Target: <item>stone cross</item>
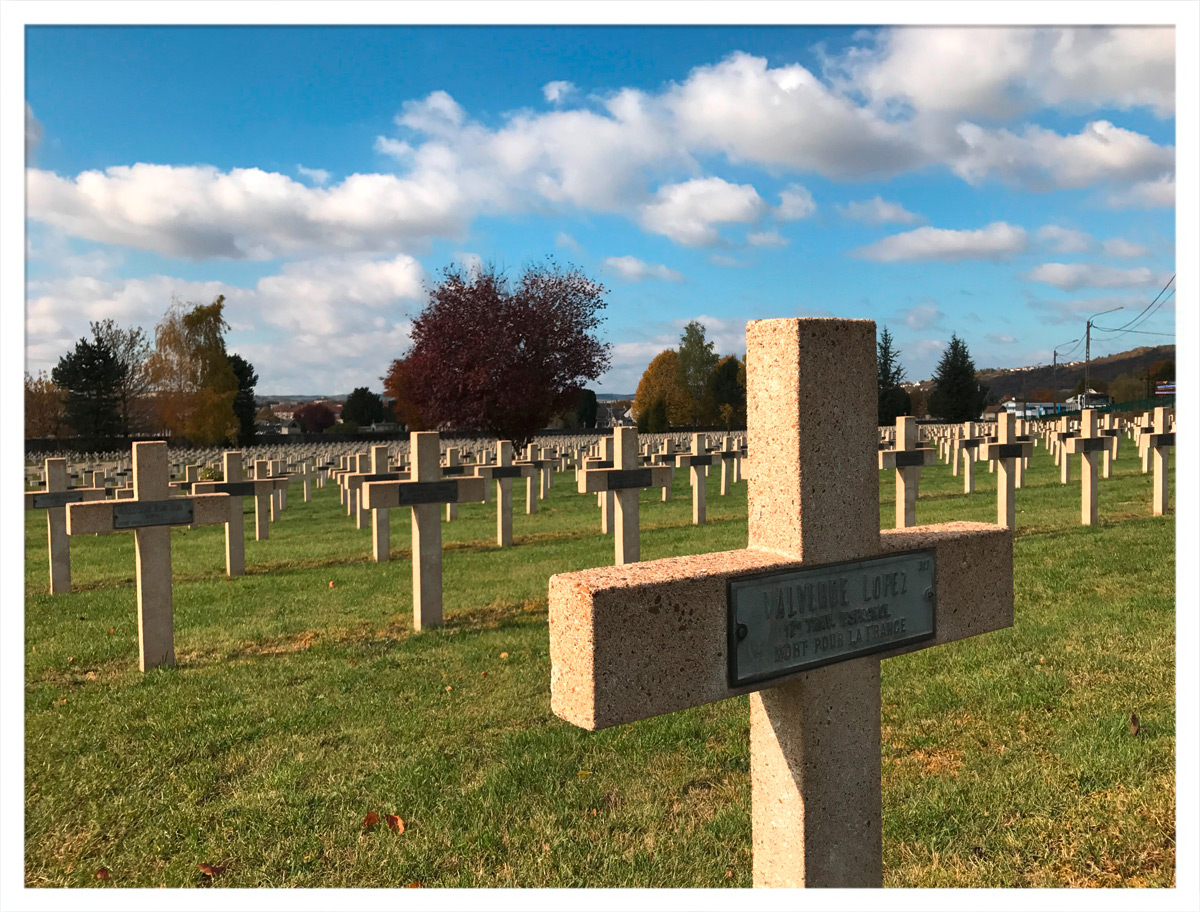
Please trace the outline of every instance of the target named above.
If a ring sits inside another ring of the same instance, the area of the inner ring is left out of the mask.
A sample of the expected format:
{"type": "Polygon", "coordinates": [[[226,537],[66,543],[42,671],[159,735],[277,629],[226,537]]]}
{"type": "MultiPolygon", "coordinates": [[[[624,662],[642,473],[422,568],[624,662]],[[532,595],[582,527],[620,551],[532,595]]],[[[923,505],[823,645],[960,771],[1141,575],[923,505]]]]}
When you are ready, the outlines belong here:
{"type": "MultiPolygon", "coordinates": [[[[582,472],[612,469],[615,464],[615,442],[613,436],[606,436],[596,443],[599,453],[599,457],[591,457],[583,459],[582,472]]],[[[597,502],[601,509],[601,533],[607,535],[612,531],[612,518],[615,508],[615,491],[604,489],[597,492],[597,502]]],[[[581,485],[582,473],[577,471],[576,478],[578,490],[582,493],[585,489],[581,485]]]]}
{"type": "Polygon", "coordinates": [[[675,447],[674,440],[669,437],[663,441],[661,454],[657,457],[657,461],[661,464],[669,466],[672,470],[672,483],[663,486],[661,497],[662,502],[666,502],[670,500],[672,495],[673,479],[673,475],[675,466],[675,447]]]}
{"type": "Polygon", "coordinates": [[[67,483],[67,460],[63,458],[47,458],[44,464],[45,487],[43,491],[24,492],[24,509],[46,509],[49,564],[49,594],[62,594],[71,592],[71,578],[69,540],[67,531],[66,504],[105,499],[105,489],[101,487],[69,489],[67,483]]]}
{"type": "Polygon", "coordinates": [[[478,502],[483,500],[484,478],[466,476],[442,480],[439,458],[439,436],[437,432],[411,432],[410,437],[411,470],[409,480],[388,480],[368,482],[361,486],[366,509],[375,510],[408,506],[412,508],[412,573],[414,626],[416,630],[442,625],[442,558],[440,505],[449,502],[478,502]]]}
{"type": "Polygon", "coordinates": [[[310,502],[311,492],[311,484],[317,477],[317,473],[313,470],[311,460],[307,459],[302,459],[299,464],[299,471],[292,473],[292,479],[302,482],[303,500],[306,504],[310,502]]]}
{"type": "Polygon", "coordinates": [[[1081,435],[1067,439],[1064,462],[1068,462],[1071,455],[1081,454],[1081,524],[1086,525],[1094,525],[1098,516],[1098,489],[1099,467],[1097,459],[1098,454],[1109,452],[1113,445],[1113,438],[1100,435],[1095,409],[1084,409],[1081,414],[1081,435]]]}
{"type": "Polygon", "coordinates": [[[935,448],[917,448],[917,428],[915,416],[901,416],[896,419],[895,449],[878,451],[878,466],[880,470],[895,468],[895,528],[908,528],[915,525],[915,515],[921,467],[936,465],[937,455],[935,448]]]}
{"type": "Polygon", "coordinates": [[[142,671],[174,663],[170,527],[176,525],[224,524],[229,520],[229,497],[224,494],[194,495],[186,498],[169,496],[167,444],[161,441],[133,443],[133,474],[135,495],[132,501],[106,501],[73,504],[68,508],[67,531],[69,535],[106,533],[126,529],[135,529],[135,564],[139,641],[139,667],[142,671]]]}
{"type": "Polygon", "coordinates": [[[1071,480],[1071,461],[1067,454],[1067,443],[1076,436],[1071,429],[1071,417],[1064,417],[1059,420],[1059,430],[1055,433],[1056,447],[1056,458],[1060,467],[1060,484],[1069,484],[1071,480]]]}
{"type": "Polygon", "coordinates": [[[531,442],[526,449],[526,458],[513,463],[518,466],[529,466],[534,470],[531,474],[526,476],[526,515],[536,514],[538,510],[538,500],[545,497],[546,487],[545,474],[548,461],[539,458],[539,448],[531,442]]]}
{"type": "Polygon", "coordinates": [[[642,488],[668,486],[671,482],[674,469],[668,466],[638,468],[637,427],[618,427],[613,429],[615,456],[612,468],[585,469],[579,476],[578,493],[605,493],[614,497],[614,511],[613,518],[616,566],[640,561],[639,494],[642,488]]]}
{"type": "Polygon", "coordinates": [[[963,522],[880,532],[876,457],[876,335],[872,320],[757,320],[747,324],[749,432],[757,451],[773,457],[756,460],[749,486],[749,548],[556,575],[548,583],[552,711],[586,730],[604,728],[750,693],[754,884],[758,886],[877,887],[882,886],[881,710],[880,659],[1010,626],[1013,618],[1012,532],[995,526],[963,522]]]}
{"type": "Polygon", "coordinates": [[[1147,437],[1147,451],[1152,452],[1153,474],[1153,515],[1163,515],[1166,511],[1168,503],[1168,488],[1169,478],[1168,463],[1171,449],[1175,444],[1175,433],[1169,428],[1173,410],[1168,408],[1159,407],[1154,409],[1154,432],[1147,437]]]}
{"type": "Polygon", "coordinates": [[[732,436],[726,435],[723,439],[721,448],[713,453],[713,457],[721,459],[721,478],[719,492],[720,496],[728,496],[730,492],[730,484],[734,477],[736,464],[739,459],[739,453],[734,445],[732,436]]]}
{"type": "MultiPolygon", "coordinates": [[[[225,451],[223,455],[223,482],[197,482],[192,489],[197,494],[207,494],[222,493],[228,495],[229,513],[225,526],[226,573],[231,577],[244,575],[245,561],[243,496],[255,496],[256,533],[257,537],[260,513],[259,502],[260,497],[265,501],[273,493],[274,483],[268,480],[260,481],[248,481],[244,479],[243,454],[239,451],[225,451]]],[[[268,534],[264,529],[263,539],[268,534]]]]}
{"type": "Polygon", "coordinates": [[[955,438],[956,453],[960,454],[962,459],[963,489],[966,494],[974,493],[975,487],[975,464],[980,446],[986,442],[985,438],[975,435],[974,422],[967,421],[963,424],[961,436],[955,438]]]}
{"type": "Polygon", "coordinates": [[[277,479],[271,475],[269,468],[270,464],[269,460],[255,460],[254,477],[255,482],[264,482],[269,484],[255,485],[255,520],[256,540],[266,540],[269,535],[269,522],[275,522],[279,517],[277,506],[279,502],[275,495],[280,486],[286,486],[289,480],[285,477],[277,479]]]}
{"type": "MultiPolygon", "coordinates": [[[[460,465],[460,450],[456,447],[447,447],[444,469],[457,469],[460,465]]],[[[447,522],[457,519],[458,515],[458,503],[449,501],[446,505],[446,520],[447,522]]],[[[444,476],[449,477],[453,472],[442,471],[444,476]]],[[[486,494],[487,485],[485,482],[484,489],[486,494]]]]}
{"type": "Polygon", "coordinates": [[[705,434],[694,434],[691,451],[676,457],[678,467],[688,467],[693,499],[693,525],[703,525],[706,521],[706,496],[705,486],[707,465],[711,464],[712,456],[707,454],[707,443],[705,434]]]}
{"type": "Polygon", "coordinates": [[[985,444],[985,455],[997,468],[997,486],[998,524],[1011,529],[1015,527],[1015,496],[1017,464],[1032,452],[1032,442],[1016,440],[1015,417],[1011,412],[1002,412],[997,415],[997,441],[985,444]]]}
{"type": "Polygon", "coordinates": [[[536,471],[531,465],[519,466],[513,465],[512,441],[502,440],[496,443],[497,463],[493,466],[476,466],[475,473],[484,477],[485,487],[489,477],[495,481],[497,514],[497,543],[500,548],[512,546],[512,491],[513,479],[521,477],[531,478],[536,471]]]}

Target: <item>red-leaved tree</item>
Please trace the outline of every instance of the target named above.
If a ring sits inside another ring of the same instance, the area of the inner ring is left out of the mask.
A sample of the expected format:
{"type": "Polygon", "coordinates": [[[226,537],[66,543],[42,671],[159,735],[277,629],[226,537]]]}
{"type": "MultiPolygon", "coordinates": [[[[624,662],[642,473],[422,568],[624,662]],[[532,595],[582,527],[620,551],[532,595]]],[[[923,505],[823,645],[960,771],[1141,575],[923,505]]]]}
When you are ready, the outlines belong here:
{"type": "Polygon", "coordinates": [[[610,365],[609,346],[594,335],[602,319],[606,288],[575,269],[564,270],[551,259],[546,264],[529,267],[514,285],[489,266],[470,276],[455,268],[446,269],[443,280],[431,289],[428,303],[413,323],[411,352],[393,363],[384,382],[386,393],[397,402],[397,414],[417,415],[425,427],[443,427],[484,432],[522,444],[558,414],[571,407],[579,386],[598,377],[610,365]]]}
{"type": "Polygon", "coordinates": [[[336,417],[328,406],[318,403],[310,403],[300,407],[294,411],[293,417],[300,421],[306,433],[321,433],[335,423],[336,417]]]}

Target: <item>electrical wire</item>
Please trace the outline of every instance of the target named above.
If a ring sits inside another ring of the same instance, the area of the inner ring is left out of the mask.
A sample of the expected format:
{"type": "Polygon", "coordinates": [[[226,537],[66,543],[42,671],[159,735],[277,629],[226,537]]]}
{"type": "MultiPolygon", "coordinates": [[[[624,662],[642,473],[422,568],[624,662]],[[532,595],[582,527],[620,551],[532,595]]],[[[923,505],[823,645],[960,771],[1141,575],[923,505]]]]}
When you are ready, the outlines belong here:
{"type": "Polygon", "coordinates": [[[1152,301],[1148,304],[1144,310],[1123,326],[1110,331],[1118,331],[1130,326],[1150,310],[1174,281],[1177,275],[1173,274],[1168,281],[1152,301]]]}

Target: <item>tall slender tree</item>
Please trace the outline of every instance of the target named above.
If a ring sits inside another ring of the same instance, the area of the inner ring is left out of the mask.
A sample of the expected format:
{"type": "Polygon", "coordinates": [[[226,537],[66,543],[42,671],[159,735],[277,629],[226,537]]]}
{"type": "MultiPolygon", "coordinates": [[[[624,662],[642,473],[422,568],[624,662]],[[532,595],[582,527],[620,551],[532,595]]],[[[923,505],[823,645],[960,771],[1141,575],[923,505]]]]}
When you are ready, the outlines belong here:
{"type": "Polygon", "coordinates": [[[691,420],[694,425],[705,420],[706,405],[705,396],[711,376],[719,361],[713,342],[707,341],[705,328],[702,323],[692,320],[686,326],[679,342],[677,367],[679,382],[691,397],[691,420]]]}
{"type": "Polygon", "coordinates": [[[988,387],[978,381],[973,360],[965,343],[954,334],[935,371],[933,390],[930,396],[929,409],[933,416],[949,422],[960,422],[977,419],[986,405],[988,387]]]}
{"type": "Polygon", "coordinates": [[[152,401],[150,397],[152,383],[147,363],[153,351],[149,337],[141,327],[123,328],[110,318],[100,321],[93,321],[90,326],[94,338],[103,341],[104,345],[112,352],[120,370],[120,379],[117,386],[117,404],[121,422],[121,433],[127,436],[131,433],[150,429],[153,413],[152,401]]]}
{"type": "Polygon", "coordinates": [[[716,418],[729,429],[734,425],[743,426],[746,421],[746,391],[739,378],[742,373],[741,363],[735,355],[729,355],[720,360],[710,376],[706,393],[706,399],[713,413],[710,417],[716,418]]]}
{"type": "Polygon", "coordinates": [[[256,411],[255,388],[259,378],[254,369],[253,365],[238,354],[234,353],[227,356],[237,382],[237,392],[233,401],[233,412],[238,423],[237,442],[239,446],[251,445],[255,440],[257,433],[255,418],[256,411]]]}
{"type": "Polygon", "coordinates": [[[899,353],[895,350],[892,336],[885,325],[878,338],[877,365],[878,407],[878,422],[880,426],[893,425],[899,416],[910,414],[911,404],[910,396],[901,385],[905,373],[904,369],[899,363],[899,353]]]}

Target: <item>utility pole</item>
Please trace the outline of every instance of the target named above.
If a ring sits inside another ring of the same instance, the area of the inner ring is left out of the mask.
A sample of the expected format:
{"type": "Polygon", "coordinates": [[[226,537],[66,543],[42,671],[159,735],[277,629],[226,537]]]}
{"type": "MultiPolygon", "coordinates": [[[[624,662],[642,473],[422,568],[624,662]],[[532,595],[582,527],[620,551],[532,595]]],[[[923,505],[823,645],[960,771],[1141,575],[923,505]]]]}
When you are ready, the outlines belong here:
{"type": "Polygon", "coordinates": [[[1123,306],[1119,307],[1095,314],[1088,318],[1086,325],[1085,342],[1085,364],[1084,387],[1081,402],[1081,410],[1087,402],[1090,388],[1090,334],[1094,319],[1098,316],[1110,313],[1123,309],[1123,306]]]}

